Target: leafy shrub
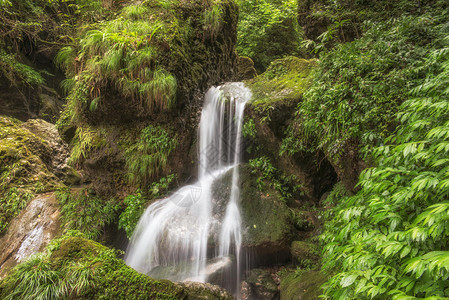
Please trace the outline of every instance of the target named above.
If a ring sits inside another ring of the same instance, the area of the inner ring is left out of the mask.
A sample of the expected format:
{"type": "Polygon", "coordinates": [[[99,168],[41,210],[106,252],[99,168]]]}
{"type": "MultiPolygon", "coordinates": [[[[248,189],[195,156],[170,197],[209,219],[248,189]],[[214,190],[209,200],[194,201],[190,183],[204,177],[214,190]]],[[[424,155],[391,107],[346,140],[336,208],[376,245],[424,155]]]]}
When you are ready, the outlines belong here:
{"type": "Polygon", "coordinates": [[[358,151],[361,145],[378,145],[393,131],[397,124],[395,116],[401,103],[407,98],[407,91],[421,82],[425,75],[426,64],[423,62],[426,54],[439,45],[439,40],[442,36],[441,25],[446,18],[424,15],[420,17],[407,17],[382,23],[369,23],[367,32],[362,38],[353,42],[339,45],[332,51],[323,54],[311,88],[304,95],[304,101],[299,104],[296,114],[296,121],[288,128],[282,148],[289,154],[293,154],[300,150],[313,152],[321,148],[329,158],[336,162],[348,148],[358,151]]]}
{"type": "Polygon", "coordinates": [[[65,230],[79,230],[87,237],[93,239],[99,238],[103,231],[105,226],[109,224],[114,220],[118,207],[114,199],[106,200],[102,199],[98,196],[92,195],[88,189],[82,189],[78,191],[72,192],[68,189],[62,189],[56,192],[57,198],[61,207],[61,219],[65,230]]]}
{"type": "Polygon", "coordinates": [[[396,134],[384,140],[384,145],[375,148],[373,152],[376,166],[363,172],[359,182],[361,189],[356,195],[345,199],[335,210],[335,216],[331,222],[327,224],[322,239],[325,244],[324,255],[324,267],[335,274],[325,285],[323,290],[328,299],[443,299],[449,296],[449,254],[447,244],[449,233],[449,206],[446,198],[449,193],[449,180],[448,176],[449,160],[447,155],[449,132],[449,112],[447,87],[449,83],[449,48],[445,47],[433,52],[426,62],[435,75],[430,74],[424,83],[413,89],[408,100],[401,105],[398,116],[399,127],[396,134]]]}
{"type": "Polygon", "coordinates": [[[251,118],[245,118],[245,121],[243,125],[242,132],[242,136],[246,138],[255,138],[257,133],[255,124],[253,119],[251,118]]]}
{"type": "Polygon", "coordinates": [[[238,29],[237,50],[240,56],[249,56],[254,62],[256,69],[261,73],[268,67],[271,61],[290,55],[300,55],[300,50],[299,48],[301,39],[299,26],[296,19],[297,1],[293,0],[286,1],[270,0],[246,0],[244,1],[238,1],[240,11],[238,29]]]}

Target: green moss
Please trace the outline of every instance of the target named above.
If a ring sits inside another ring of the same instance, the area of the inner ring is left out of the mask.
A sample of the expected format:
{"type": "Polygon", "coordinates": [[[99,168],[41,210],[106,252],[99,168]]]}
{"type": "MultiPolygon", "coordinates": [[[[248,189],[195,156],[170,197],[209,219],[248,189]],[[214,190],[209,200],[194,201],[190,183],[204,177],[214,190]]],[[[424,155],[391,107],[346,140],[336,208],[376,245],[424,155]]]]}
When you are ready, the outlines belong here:
{"type": "Polygon", "coordinates": [[[297,100],[301,98],[303,94],[308,88],[312,82],[311,70],[316,66],[316,60],[306,60],[291,56],[273,61],[265,72],[254,79],[247,82],[252,92],[251,104],[257,106],[266,106],[274,103],[278,101],[293,100],[297,100]]]}
{"type": "Polygon", "coordinates": [[[60,238],[55,240],[47,247],[46,252],[16,266],[7,277],[0,282],[0,299],[11,299],[15,298],[26,299],[74,298],[79,299],[195,299],[194,295],[204,295],[210,295],[214,299],[221,298],[206,289],[200,289],[192,290],[165,280],[155,280],[134,270],[126,265],[122,260],[117,258],[114,251],[85,238],[78,232],[72,232],[60,238]]]}
{"type": "Polygon", "coordinates": [[[290,272],[285,274],[281,276],[280,291],[280,300],[292,300],[296,299],[309,300],[314,300],[318,299],[321,294],[320,286],[326,281],[326,277],[321,273],[317,271],[307,271],[303,272],[299,275],[294,272],[290,272]]]}

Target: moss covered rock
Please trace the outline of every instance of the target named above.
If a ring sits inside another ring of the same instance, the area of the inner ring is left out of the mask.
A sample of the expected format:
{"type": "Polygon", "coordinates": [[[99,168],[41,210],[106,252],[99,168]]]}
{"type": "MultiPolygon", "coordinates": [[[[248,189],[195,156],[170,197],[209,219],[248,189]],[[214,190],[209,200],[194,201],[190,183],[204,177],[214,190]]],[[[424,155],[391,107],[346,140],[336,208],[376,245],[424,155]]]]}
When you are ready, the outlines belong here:
{"type": "Polygon", "coordinates": [[[58,126],[72,144],[77,166],[84,171],[87,180],[92,181],[96,193],[121,197],[140,187],[145,190],[150,182],[174,172],[184,179],[193,168],[192,157],[187,156],[195,140],[204,93],[208,87],[234,78],[237,56],[235,50],[238,9],[234,0],[204,1],[195,0],[181,1],[148,1],[128,2],[122,6],[117,6],[106,22],[89,24],[89,31],[79,30],[79,43],[75,46],[62,49],[57,58],[64,67],[71,84],[67,105],[58,122],[58,126]],[[177,148],[163,153],[162,158],[151,157],[156,152],[164,152],[163,146],[149,153],[128,156],[130,149],[136,149],[143,130],[149,127],[162,128],[170,133],[170,140],[177,140],[177,148]],[[143,169],[143,180],[137,180],[132,169],[143,169]],[[151,165],[155,162],[166,162],[166,169],[151,165]],[[137,158],[146,159],[142,163],[137,158]]]}
{"type": "Polygon", "coordinates": [[[11,219],[19,213],[21,209],[26,207],[27,201],[31,199],[35,193],[50,191],[62,185],[61,180],[54,174],[53,159],[56,154],[50,143],[32,132],[20,121],[6,117],[0,116],[0,224],[0,235],[4,233],[11,219]]]}
{"type": "Polygon", "coordinates": [[[245,128],[251,124],[253,128],[252,135],[245,132],[251,146],[247,155],[251,158],[266,156],[273,162],[276,167],[288,175],[296,176],[296,183],[300,185],[303,196],[297,194],[296,198],[318,201],[323,193],[331,188],[335,182],[336,176],[331,165],[324,159],[324,155],[320,153],[309,153],[304,151],[293,156],[288,155],[288,149],[283,148],[283,141],[295,116],[294,113],[298,104],[303,100],[302,96],[312,83],[312,77],[311,73],[317,64],[317,60],[307,60],[294,57],[286,57],[286,58],[273,61],[266,72],[251,80],[245,82],[250,88],[252,92],[252,99],[247,105],[245,111],[245,128]]]}
{"type": "Polygon", "coordinates": [[[316,60],[307,60],[291,56],[273,61],[264,73],[250,81],[247,82],[253,94],[251,101],[251,105],[263,105],[273,104],[278,101],[288,101],[290,100],[298,102],[303,94],[312,83],[311,71],[317,64],[316,60]]]}
{"type": "Polygon", "coordinates": [[[304,271],[299,274],[293,271],[285,274],[281,276],[280,291],[280,300],[314,300],[318,299],[321,294],[320,286],[327,280],[326,276],[318,271],[304,271]]]}
{"type": "Polygon", "coordinates": [[[46,252],[19,265],[12,270],[11,274],[0,282],[0,295],[2,299],[13,293],[20,298],[65,298],[88,299],[234,299],[229,294],[220,288],[208,285],[186,284],[176,284],[166,280],[155,280],[130,268],[121,260],[117,258],[114,251],[93,241],[83,238],[79,233],[71,232],[70,234],[54,241],[48,246],[46,252]]]}
{"type": "MultiPolygon", "coordinates": [[[[239,167],[240,175],[240,204],[243,232],[243,238],[242,242],[244,247],[253,248],[257,248],[260,253],[266,251],[267,255],[288,249],[295,232],[290,211],[286,204],[281,200],[278,192],[270,188],[259,190],[258,177],[252,173],[253,169],[248,165],[244,164],[239,167]]],[[[222,177],[216,180],[212,188],[214,201],[225,204],[227,203],[231,193],[232,169],[222,177]]]]}

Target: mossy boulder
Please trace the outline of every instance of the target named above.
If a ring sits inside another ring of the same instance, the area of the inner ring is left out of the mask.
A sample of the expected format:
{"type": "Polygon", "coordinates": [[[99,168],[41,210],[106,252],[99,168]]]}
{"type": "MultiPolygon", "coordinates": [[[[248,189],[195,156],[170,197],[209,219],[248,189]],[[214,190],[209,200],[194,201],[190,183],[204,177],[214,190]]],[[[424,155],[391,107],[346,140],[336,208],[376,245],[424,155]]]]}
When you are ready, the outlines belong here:
{"type": "Polygon", "coordinates": [[[297,272],[293,271],[285,273],[281,276],[280,287],[280,300],[314,300],[318,299],[321,294],[320,286],[327,280],[327,277],[319,271],[304,271],[298,274],[297,272]]]}
{"type": "Polygon", "coordinates": [[[4,233],[11,219],[19,213],[21,209],[25,207],[28,201],[32,198],[35,193],[50,191],[62,185],[61,181],[53,172],[52,160],[55,154],[51,146],[47,141],[36,135],[26,128],[22,122],[15,119],[0,116],[0,235],[4,233]]]}
{"type": "Polygon", "coordinates": [[[52,242],[47,248],[46,252],[23,263],[14,268],[8,277],[0,281],[0,299],[15,293],[18,298],[40,297],[51,298],[103,299],[234,299],[225,291],[215,286],[191,284],[178,284],[165,280],[155,280],[130,268],[121,260],[116,257],[115,251],[93,241],[86,239],[76,232],[70,232],[69,234],[52,242]],[[39,272],[39,277],[34,277],[35,272],[39,272]],[[47,282],[52,282],[51,286],[47,282]]]}
{"type": "MultiPolygon", "coordinates": [[[[242,244],[246,248],[252,249],[267,261],[274,256],[279,255],[278,258],[284,261],[290,259],[288,254],[290,243],[295,234],[295,230],[293,225],[291,212],[276,190],[269,188],[268,184],[264,185],[268,188],[260,190],[258,183],[259,178],[252,173],[253,169],[248,164],[243,164],[239,166],[240,178],[240,205],[243,234],[242,244]]],[[[231,170],[222,177],[215,181],[212,188],[214,201],[222,203],[224,207],[230,198],[232,175],[233,171],[231,170]]]]}
{"type": "Polygon", "coordinates": [[[255,106],[273,104],[279,101],[293,101],[298,102],[304,93],[312,83],[311,71],[317,64],[317,60],[306,60],[292,56],[280,59],[279,59],[272,62],[266,71],[252,80],[246,82],[253,94],[250,104],[255,106]]]}

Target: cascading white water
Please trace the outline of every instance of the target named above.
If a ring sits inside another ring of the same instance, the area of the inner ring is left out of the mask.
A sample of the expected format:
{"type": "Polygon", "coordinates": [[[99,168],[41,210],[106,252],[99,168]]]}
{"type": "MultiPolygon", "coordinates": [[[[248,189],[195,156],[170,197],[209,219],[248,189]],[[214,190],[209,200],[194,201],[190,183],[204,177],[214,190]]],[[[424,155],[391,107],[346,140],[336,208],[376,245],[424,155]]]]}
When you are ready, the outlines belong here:
{"type": "Polygon", "coordinates": [[[239,269],[241,237],[241,220],[239,208],[239,175],[237,166],[240,162],[241,142],[241,133],[245,103],[251,98],[251,92],[241,83],[229,83],[223,86],[210,88],[205,97],[201,118],[199,132],[199,180],[194,184],[183,187],[167,198],[156,202],[149,206],[141,218],[135,230],[125,258],[127,264],[140,272],[148,274],[156,278],[163,278],[175,281],[182,281],[187,280],[205,282],[210,272],[206,267],[208,259],[208,245],[212,238],[218,247],[215,255],[221,262],[215,261],[214,266],[218,266],[229,259],[230,252],[236,255],[237,273],[234,278],[239,282],[239,269]],[[232,178],[231,196],[227,204],[224,217],[220,220],[212,214],[215,205],[212,200],[212,185],[215,179],[223,175],[233,167],[232,178]]]}

